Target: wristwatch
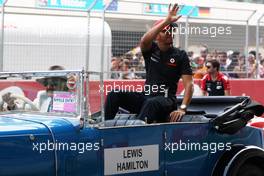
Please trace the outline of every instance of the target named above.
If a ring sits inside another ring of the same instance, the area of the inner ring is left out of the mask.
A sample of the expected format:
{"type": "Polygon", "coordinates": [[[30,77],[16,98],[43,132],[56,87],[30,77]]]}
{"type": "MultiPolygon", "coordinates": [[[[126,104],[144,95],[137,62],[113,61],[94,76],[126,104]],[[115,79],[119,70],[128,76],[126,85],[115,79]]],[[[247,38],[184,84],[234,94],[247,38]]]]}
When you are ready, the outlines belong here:
{"type": "Polygon", "coordinates": [[[184,104],[182,104],[179,109],[182,110],[186,111],[187,110],[187,106],[184,104]]]}

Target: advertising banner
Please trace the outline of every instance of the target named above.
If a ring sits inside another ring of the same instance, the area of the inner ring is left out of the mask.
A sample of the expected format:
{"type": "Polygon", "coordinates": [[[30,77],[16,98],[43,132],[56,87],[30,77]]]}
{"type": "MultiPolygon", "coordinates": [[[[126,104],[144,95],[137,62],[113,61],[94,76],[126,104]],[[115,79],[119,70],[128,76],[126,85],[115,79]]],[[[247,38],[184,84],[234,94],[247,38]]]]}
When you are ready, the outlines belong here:
{"type": "MultiPolygon", "coordinates": [[[[194,17],[209,16],[210,12],[210,8],[204,7],[197,7],[186,5],[182,6],[180,6],[180,9],[178,13],[183,16],[187,16],[191,11],[193,8],[193,11],[191,15],[189,16],[194,17]]],[[[156,4],[146,3],[145,5],[144,3],[143,14],[164,15],[167,15],[168,11],[168,6],[170,5],[164,4],[156,4]]]]}
{"type": "MultiPolygon", "coordinates": [[[[78,9],[85,10],[89,8],[95,1],[96,0],[37,0],[36,6],[37,5],[38,7],[53,8],[72,9],[78,9]]],[[[118,9],[118,0],[97,0],[97,1],[94,7],[93,6],[93,10],[101,10],[106,6],[108,6],[107,10],[112,11],[117,11],[118,9]]]]}

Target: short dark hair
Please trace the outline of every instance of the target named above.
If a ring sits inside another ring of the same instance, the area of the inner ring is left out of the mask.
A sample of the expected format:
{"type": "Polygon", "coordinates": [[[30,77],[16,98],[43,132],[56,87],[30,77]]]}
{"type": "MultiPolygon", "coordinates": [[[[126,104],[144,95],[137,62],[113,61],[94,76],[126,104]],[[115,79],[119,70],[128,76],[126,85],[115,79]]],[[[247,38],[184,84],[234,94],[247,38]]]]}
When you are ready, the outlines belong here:
{"type": "Polygon", "coordinates": [[[256,51],[252,50],[248,53],[254,55],[256,58],[256,51]]]}
{"type": "Polygon", "coordinates": [[[54,65],[50,67],[49,70],[52,70],[50,71],[55,70],[64,70],[64,67],[59,65],[54,65]]]}
{"type": "Polygon", "coordinates": [[[211,64],[215,69],[216,67],[218,72],[220,68],[220,64],[218,60],[215,59],[207,61],[207,63],[211,63],[211,64]]]}
{"type": "Polygon", "coordinates": [[[221,55],[225,55],[227,58],[227,53],[223,51],[221,51],[216,54],[221,55]]]}

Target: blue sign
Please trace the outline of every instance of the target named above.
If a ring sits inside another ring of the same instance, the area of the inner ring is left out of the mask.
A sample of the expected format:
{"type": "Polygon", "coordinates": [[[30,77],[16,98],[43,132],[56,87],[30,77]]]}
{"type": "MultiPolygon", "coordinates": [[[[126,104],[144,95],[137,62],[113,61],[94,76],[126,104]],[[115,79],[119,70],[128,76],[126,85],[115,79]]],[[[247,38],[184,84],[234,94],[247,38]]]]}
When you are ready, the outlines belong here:
{"type": "MultiPolygon", "coordinates": [[[[143,13],[146,14],[164,15],[167,15],[168,13],[168,9],[169,5],[165,4],[144,4],[144,9],[143,13]]],[[[192,8],[195,6],[189,6],[183,5],[185,6],[180,6],[180,11],[177,13],[184,16],[187,16],[191,11],[193,9],[193,11],[191,15],[193,17],[197,17],[199,14],[199,9],[198,7],[192,8]]]]}
{"type": "MultiPolygon", "coordinates": [[[[73,9],[81,9],[85,10],[89,8],[95,1],[96,0],[38,0],[38,6],[42,7],[51,8],[56,8],[73,9]]],[[[118,7],[118,3],[117,0],[98,0],[92,9],[93,10],[101,10],[106,6],[108,6],[109,7],[105,10],[116,11],[117,11],[118,7]]]]}
{"type": "Polygon", "coordinates": [[[191,13],[192,10],[192,14],[189,16],[194,17],[198,17],[199,15],[199,7],[189,6],[184,5],[182,8],[180,8],[179,14],[185,16],[189,15],[189,13],[191,13]]]}

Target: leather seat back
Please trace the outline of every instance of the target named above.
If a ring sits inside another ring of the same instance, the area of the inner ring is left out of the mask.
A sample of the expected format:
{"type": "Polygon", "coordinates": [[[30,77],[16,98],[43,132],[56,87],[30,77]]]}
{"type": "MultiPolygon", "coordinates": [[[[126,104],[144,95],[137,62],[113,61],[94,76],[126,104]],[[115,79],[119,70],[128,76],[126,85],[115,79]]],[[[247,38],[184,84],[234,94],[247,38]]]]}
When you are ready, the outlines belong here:
{"type": "Polygon", "coordinates": [[[111,120],[107,120],[98,124],[100,125],[98,126],[103,127],[109,127],[124,126],[130,126],[145,125],[146,123],[144,121],[140,120],[124,120],[115,119],[111,120]]]}

